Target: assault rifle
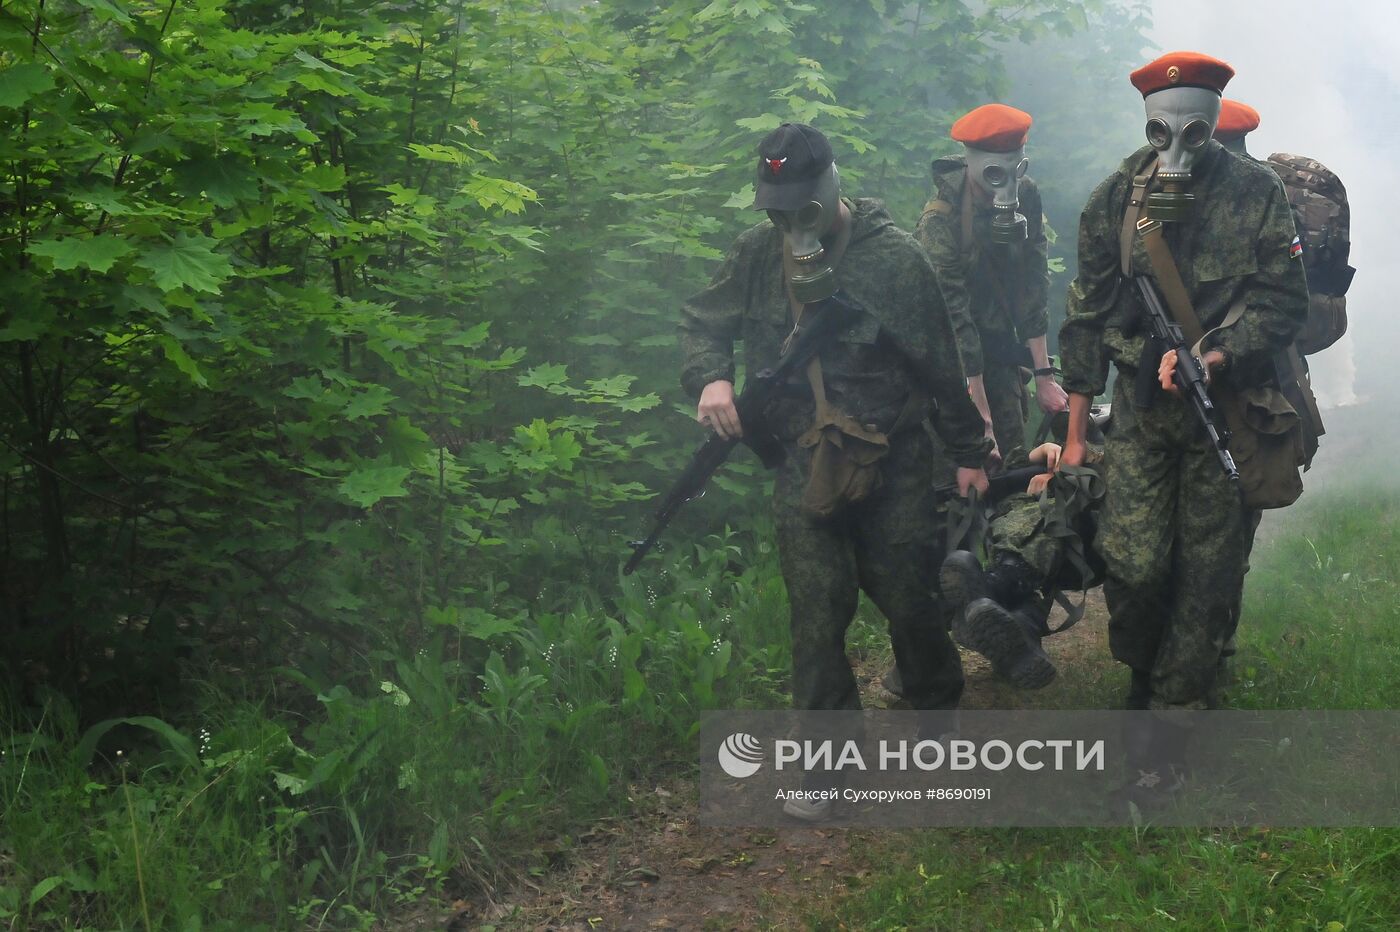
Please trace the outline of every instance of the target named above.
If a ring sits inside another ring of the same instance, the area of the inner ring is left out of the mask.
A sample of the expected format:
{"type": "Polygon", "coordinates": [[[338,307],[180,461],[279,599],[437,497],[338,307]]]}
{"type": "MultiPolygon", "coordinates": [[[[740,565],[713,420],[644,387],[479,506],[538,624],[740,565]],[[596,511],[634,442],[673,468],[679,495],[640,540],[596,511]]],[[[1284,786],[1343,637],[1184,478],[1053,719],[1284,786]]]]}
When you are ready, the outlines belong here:
{"type": "MultiPolygon", "coordinates": [[[[858,309],[839,292],[823,301],[807,307],[789,349],[772,369],[765,369],[750,377],[735,403],[745,442],[757,453],[766,466],[776,466],[782,459],[782,449],[778,442],[763,430],[764,413],[776,391],[793,373],[806,366],[831,336],[851,323],[858,309]]],[[[739,440],[724,438],[713,432],[696,452],[671,488],[657,498],[656,521],[649,535],[643,540],[629,542],[634,551],[622,570],[625,575],[630,575],[659,540],[661,534],[684,504],[701,496],[710,477],[726,460],[739,440]]]]}
{"type": "Polygon", "coordinates": [[[1134,279],[1147,312],[1152,334],[1161,345],[1176,351],[1175,383],[1180,388],[1214,447],[1222,468],[1231,483],[1239,483],[1239,471],[1228,448],[1229,432],[1220,428],[1216,420],[1216,408],[1208,392],[1205,371],[1201,360],[1192,352],[1180,326],[1170,315],[1151,280],[1138,274],[1134,279]]]}

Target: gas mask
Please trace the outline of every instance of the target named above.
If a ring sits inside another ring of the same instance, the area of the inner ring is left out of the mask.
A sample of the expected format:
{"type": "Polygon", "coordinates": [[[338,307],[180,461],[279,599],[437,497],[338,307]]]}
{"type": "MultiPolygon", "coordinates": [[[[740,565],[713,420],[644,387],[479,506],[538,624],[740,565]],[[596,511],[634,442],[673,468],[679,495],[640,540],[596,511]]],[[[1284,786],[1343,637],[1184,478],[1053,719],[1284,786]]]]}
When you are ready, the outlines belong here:
{"type": "Polygon", "coordinates": [[[1165,88],[1145,97],[1147,119],[1146,134],[1149,143],[1158,153],[1157,179],[1161,182],[1161,190],[1150,193],[1147,198],[1147,215],[1150,219],[1169,222],[1188,219],[1194,211],[1194,196],[1186,190],[1192,170],[1209,143],[1219,116],[1222,97],[1212,89],[1191,86],[1165,88]]]}
{"type": "Polygon", "coordinates": [[[789,211],[770,209],[767,213],[771,221],[783,234],[785,247],[790,254],[793,269],[789,282],[794,299],[805,305],[829,298],[837,289],[837,281],[821,241],[834,227],[840,211],[840,190],[839,177],[834,162],[818,181],[811,194],[812,200],[797,210],[789,211]]]}
{"type": "Polygon", "coordinates": [[[1008,152],[992,152],[965,146],[968,176],[993,197],[993,217],[991,227],[991,238],[994,243],[1011,244],[1023,241],[1027,238],[1027,219],[1016,210],[1019,206],[1018,193],[1019,180],[1027,173],[1029,162],[1024,155],[1024,147],[1008,152]]]}

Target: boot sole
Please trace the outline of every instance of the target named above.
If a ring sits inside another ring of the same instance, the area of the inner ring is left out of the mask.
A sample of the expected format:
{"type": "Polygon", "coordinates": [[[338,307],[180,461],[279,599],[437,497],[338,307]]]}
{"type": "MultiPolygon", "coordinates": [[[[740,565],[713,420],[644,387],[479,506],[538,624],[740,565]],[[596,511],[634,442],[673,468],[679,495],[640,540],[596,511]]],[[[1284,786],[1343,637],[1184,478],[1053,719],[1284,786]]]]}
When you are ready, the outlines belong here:
{"type": "Polygon", "coordinates": [[[959,643],[987,658],[996,672],[1021,689],[1040,689],[1049,684],[1057,674],[1056,668],[1043,651],[1029,646],[1018,623],[993,603],[971,606],[954,619],[953,632],[959,643]]]}

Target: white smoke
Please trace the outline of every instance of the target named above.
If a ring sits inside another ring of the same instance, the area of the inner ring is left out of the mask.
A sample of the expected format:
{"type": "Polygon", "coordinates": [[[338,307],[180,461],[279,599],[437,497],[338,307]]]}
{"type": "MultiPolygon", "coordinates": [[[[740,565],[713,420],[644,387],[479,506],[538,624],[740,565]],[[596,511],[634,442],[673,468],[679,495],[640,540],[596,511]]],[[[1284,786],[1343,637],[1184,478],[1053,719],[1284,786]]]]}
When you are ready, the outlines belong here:
{"type": "Polygon", "coordinates": [[[1237,0],[1152,0],[1153,27],[1147,35],[1160,51],[1187,49],[1220,57],[1237,70],[1225,94],[1254,106],[1261,113],[1261,126],[1247,138],[1250,152],[1259,159],[1280,151],[1316,158],[1337,173],[1347,187],[1351,210],[1352,264],[1359,271],[1348,294],[1349,334],[1330,349],[1310,358],[1315,388],[1325,406],[1345,404],[1385,391],[1400,343],[1400,317],[1391,308],[1399,283],[1390,270],[1400,243],[1400,212],[1395,205],[1400,196],[1400,7],[1384,0],[1321,2],[1314,0],[1272,0],[1268,3],[1237,0]]]}

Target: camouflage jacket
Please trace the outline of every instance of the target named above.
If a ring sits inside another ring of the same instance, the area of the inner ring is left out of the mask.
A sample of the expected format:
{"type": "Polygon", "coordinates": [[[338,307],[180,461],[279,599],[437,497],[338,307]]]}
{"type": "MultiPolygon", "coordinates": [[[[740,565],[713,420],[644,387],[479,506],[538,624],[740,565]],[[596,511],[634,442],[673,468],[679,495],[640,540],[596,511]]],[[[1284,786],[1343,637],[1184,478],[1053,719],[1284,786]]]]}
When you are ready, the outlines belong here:
{"type": "MultiPolygon", "coordinates": [[[[885,432],[892,428],[911,393],[918,392],[934,402],[933,424],[957,464],[980,467],[987,452],[981,420],[968,395],[949,318],[938,290],[934,270],[912,237],[897,229],[883,205],[874,199],[846,200],[853,225],[850,242],[836,272],[842,290],[862,310],[853,327],[830,342],[820,353],[826,395],[836,408],[885,432]]],[[[767,220],[739,235],[709,286],[684,304],[680,326],[683,387],[694,397],[712,380],[734,380],[733,340],[743,339],[746,372],[773,367],[792,325],[781,258],[782,236],[767,220]]],[[[791,441],[811,426],[815,411],[806,376],[799,373],[768,415],[778,437],[791,441]]]]}
{"type": "MultiPolygon", "coordinates": [[[[1200,321],[1207,331],[1220,323],[1237,300],[1246,301],[1246,312],[1235,326],[1210,336],[1207,346],[1223,348],[1232,358],[1229,379],[1236,385],[1261,384],[1272,375],[1272,355],[1289,344],[1307,317],[1308,295],[1301,263],[1290,257],[1295,231],[1289,206],[1277,175],[1255,162],[1232,156],[1213,139],[1194,170],[1191,191],[1195,196],[1197,215],[1190,221],[1164,224],[1164,233],[1200,321]]],[[[1120,233],[1133,178],[1149,166],[1154,154],[1149,146],[1135,152],[1093,192],[1080,218],[1078,274],[1069,290],[1066,320],[1059,335],[1066,390],[1093,396],[1104,391],[1110,360],[1131,376],[1138,368],[1146,332],[1145,314],[1136,291],[1120,272],[1120,233]]],[[[1140,239],[1135,243],[1131,261],[1134,274],[1150,274],[1150,264],[1140,239]]]]}
{"type": "Polygon", "coordinates": [[[990,240],[993,208],[975,197],[973,205],[971,244],[962,243],[962,195],[967,164],[963,155],[937,159],[933,164],[934,196],[925,208],[914,234],[933,262],[945,302],[953,321],[963,363],[968,375],[981,375],[985,357],[996,355],[994,348],[986,345],[991,340],[1023,345],[1026,340],[1045,335],[1048,325],[1048,288],[1047,247],[1041,198],[1035,182],[1028,176],[1021,180],[1018,193],[1022,212],[1027,218],[1028,239],[1018,247],[1005,247],[990,240]]]}

